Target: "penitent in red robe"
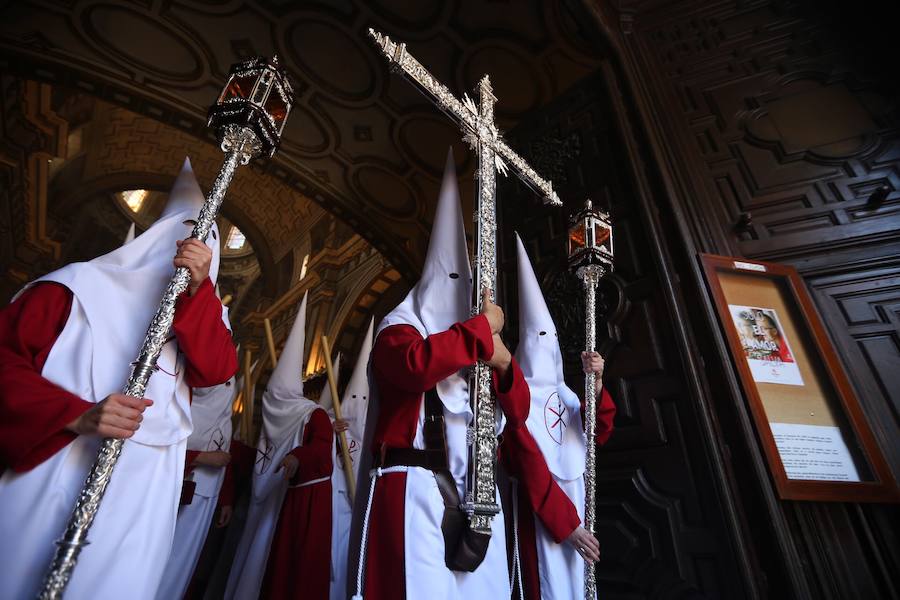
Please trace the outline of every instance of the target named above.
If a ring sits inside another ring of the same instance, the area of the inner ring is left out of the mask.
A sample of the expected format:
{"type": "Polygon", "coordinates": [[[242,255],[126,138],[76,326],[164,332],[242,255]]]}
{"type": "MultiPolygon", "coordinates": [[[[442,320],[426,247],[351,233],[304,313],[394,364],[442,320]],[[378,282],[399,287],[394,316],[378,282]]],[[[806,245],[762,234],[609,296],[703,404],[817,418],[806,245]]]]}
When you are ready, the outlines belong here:
{"type": "MultiPolygon", "coordinates": [[[[412,448],[424,394],[440,381],[480,360],[489,360],[493,353],[493,340],[487,319],[481,315],[454,325],[446,331],[423,338],[414,327],[406,325],[389,326],[379,334],[372,351],[373,373],[379,395],[379,411],[372,451],[378,454],[382,445],[392,448],[412,448]]],[[[365,584],[364,597],[368,600],[402,600],[406,598],[404,562],[405,551],[404,524],[406,473],[398,473],[380,479],[376,485],[371,507],[369,542],[365,560],[365,584]]],[[[514,359],[508,377],[502,383],[495,374],[494,389],[501,404],[507,405],[507,398],[519,397],[528,402],[527,385],[514,359]]]]}
{"type": "Polygon", "coordinates": [[[291,480],[283,502],[270,550],[260,598],[268,600],[328,600],[331,576],[331,527],[332,499],[331,477],[333,466],[333,428],[326,412],[321,409],[314,409],[303,431],[302,445],[289,453],[298,459],[299,465],[297,472],[291,480]]]}
{"type": "MultiPolygon", "coordinates": [[[[555,481],[537,444],[525,426],[504,433],[501,454],[503,465],[517,481],[519,559],[524,583],[524,597],[528,600],[541,600],[541,594],[535,526],[536,515],[556,543],[563,543],[581,523],[576,507],[555,481]]],[[[596,411],[596,429],[595,440],[597,445],[604,445],[612,433],[616,408],[610,395],[604,386],[596,411]]],[[[507,518],[512,519],[512,511],[507,511],[507,518]]],[[[513,597],[519,598],[518,593],[514,590],[513,597]]]]}
{"type": "MultiPolygon", "coordinates": [[[[0,311],[0,473],[7,468],[20,472],[28,471],[49,458],[77,437],[64,427],[95,405],[45,379],[41,374],[50,351],[66,324],[72,304],[72,294],[65,286],[47,281],[31,287],[12,303],[0,311]]],[[[208,278],[193,296],[183,295],[178,300],[173,328],[179,348],[186,358],[186,383],[193,387],[207,387],[227,381],[237,370],[237,359],[230,333],[221,320],[222,307],[208,278]]]]}

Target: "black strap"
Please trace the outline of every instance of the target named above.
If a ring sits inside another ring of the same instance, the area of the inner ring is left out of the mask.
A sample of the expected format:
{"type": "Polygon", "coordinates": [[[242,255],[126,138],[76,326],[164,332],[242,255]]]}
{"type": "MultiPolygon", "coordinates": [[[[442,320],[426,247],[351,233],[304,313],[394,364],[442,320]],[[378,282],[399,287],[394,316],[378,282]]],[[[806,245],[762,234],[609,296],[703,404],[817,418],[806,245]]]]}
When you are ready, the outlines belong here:
{"type": "Polygon", "coordinates": [[[421,467],[435,472],[442,471],[449,471],[448,455],[444,425],[443,406],[437,394],[436,389],[432,388],[425,393],[424,405],[425,421],[423,427],[424,450],[409,448],[398,448],[382,446],[377,466],[384,468],[395,466],[421,467]]]}
{"type": "Polygon", "coordinates": [[[424,414],[423,437],[426,449],[432,451],[441,451],[446,457],[448,454],[446,443],[443,410],[443,406],[434,387],[425,393],[424,406],[424,414]]]}
{"type": "Polygon", "coordinates": [[[460,506],[459,494],[454,480],[449,470],[448,456],[442,403],[434,387],[425,393],[424,404],[424,414],[423,437],[425,444],[425,450],[409,448],[390,448],[382,445],[379,465],[383,468],[398,466],[422,467],[433,472],[446,507],[456,509],[460,506]]]}
{"type": "Polygon", "coordinates": [[[378,466],[385,468],[399,466],[419,467],[434,471],[446,468],[446,455],[442,452],[426,450],[420,450],[409,448],[394,448],[384,447],[378,466]]]}
{"type": "Polygon", "coordinates": [[[442,403],[434,387],[425,393],[425,422],[423,428],[423,436],[427,451],[440,451],[444,457],[444,463],[443,468],[433,470],[434,475],[446,508],[458,509],[460,505],[460,500],[456,484],[449,470],[448,453],[442,403]]]}

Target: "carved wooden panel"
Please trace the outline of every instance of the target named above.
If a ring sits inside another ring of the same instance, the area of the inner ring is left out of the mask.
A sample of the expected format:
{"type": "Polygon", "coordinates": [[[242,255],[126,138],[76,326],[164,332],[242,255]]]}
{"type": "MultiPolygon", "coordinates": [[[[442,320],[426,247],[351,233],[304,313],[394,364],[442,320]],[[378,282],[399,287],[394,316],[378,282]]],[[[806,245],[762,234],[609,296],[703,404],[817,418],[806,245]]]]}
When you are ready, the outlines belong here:
{"type": "MultiPolygon", "coordinates": [[[[529,159],[556,173],[555,180],[566,206],[564,210],[545,208],[517,183],[506,181],[501,189],[502,227],[507,233],[515,229],[522,235],[560,332],[569,385],[577,391],[583,388],[578,356],[583,344],[583,306],[581,284],[565,271],[565,237],[567,216],[588,197],[611,208],[616,230],[616,273],[601,285],[599,309],[606,325],[599,327],[601,347],[609,351],[606,381],[617,403],[616,429],[609,444],[598,452],[598,535],[602,550],[598,583],[601,596],[608,599],[667,598],[739,598],[744,596],[725,525],[716,501],[716,483],[708,462],[696,408],[686,387],[681,362],[672,340],[673,331],[652,248],[620,148],[621,140],[613,125],[604,77],[597,73],[508,134],[514,145],[529,159]]],[[[501,289],[510,334],[517,331],[515,245],[508,237],[502,246],[501,289]]]]}
{"type": "Polygon", "coordinates": [[[762,259],[780,259],[811,251],[827,236],[831,249],[895,238],[900,217],[900,143],[896,102],[884,85],[861,70],[852,49],[845,46],[842,37],[801,2],[732,2],[711,5],[694,2],[677,2],[637,15],[635,36],[647,56],[651,71],[663,76],[671,103],[664,101],[667,112],[679,122],[669,125],[671,134],[683,136],[692,155],[706,167],[703,185],[712,209],[701,219],[712,222],[730,239],[730,252],[762,259]],[[878,206],[866,206],[871,194],[880,187],[886,196],[878,206]],[[750,213],[750,225],[733,230],[743,213],[750,213]]]}
{"type": "Polygon", "coordinates": [[[809,283],[824,316],[834,323],[841,323],[844,327],[832,327],[832,335],[849,369],[855,385],[863,391],[861,395],[875,431],[895,474],[900,474],[900,439],[896,434],[900,420],[900,260],[895,256],[868,268],[812,277],[809,283]]]}
{"type": "MultiPolygon", "coordinates": [[[[622,1],[616,5],[629,13],[632,29],[623,36],[653,112],[660,153],[668,159],[690,248],[794,264],[805,276],[881,444],[897,474],[898,398],[894,260],[881,265],[873,257],[895,255],[900,239],[900,127],[895,72],[887,55],[877,55],[892,30],[872,5],[788,0],[641,2],[622,1]]],[[[898,594],[891,575],[897,571],[900,548],[896,536],[879,531],[889,509],[876,506],[769,503],[768,508],[794,588],[784,595],[812,598],[893,598],[898,594]]],[[[728,444],[756,445],[752,430],[728,444]]],[[[770,483],[760,478],[757,485],[764,490],[770,483]]],[[[719,418],[728,418],[728,410],[721,408],[719,418]]]]}

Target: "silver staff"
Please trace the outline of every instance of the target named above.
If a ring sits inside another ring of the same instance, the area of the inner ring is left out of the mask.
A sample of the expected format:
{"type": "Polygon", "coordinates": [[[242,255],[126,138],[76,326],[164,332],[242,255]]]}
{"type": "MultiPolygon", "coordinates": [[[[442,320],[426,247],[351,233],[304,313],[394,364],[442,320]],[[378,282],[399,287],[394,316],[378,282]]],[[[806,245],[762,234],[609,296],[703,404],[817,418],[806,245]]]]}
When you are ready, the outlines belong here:
{"type": "MultiPolygon", "coordinates": [[[[552,183],[542,178],[516,153],[503,141],[494,123],[494,105],[497,100],[493,94],[489,78],[485,75],[478,84],[478,104],[465,94],[462,100],[458,99],[421,64],[407,52],[405,44],[396,42],[371,28],[369,34],[394,69],[404,76],[461,128],[465,141],[477,152],[478,160],[475,221],[474,314],[482,309],[482,290],[487,288],[493,299],[496,283],[496,171],[506,174],[509,167],[550,205],[562,206],[552,187],[552,183]]],[[[495,429],[496,407],[491,388],[491,369],[480,361],[474,368],[470,382],[474,427],[469,434],[469,468],[463,509],[469,514],[472,530],[490,533],[491,518],[500,511],[495,499],[497,439],[495,429]]]]}
{"type": "MultiPolygon", "coordinates": [[[[238,166],[247,164],[252,158],[262,155],[272,156],[278,146],[283,128],[293,102],[293,91],[276,57],[270,61],[264,58],[253,59],[232,66],[228,80],[215,105],[210,108],[208,125],[216,129],[222,151],[226,153],[224,162],[194,226],[190,237],[205,241],[218,213],[228,187],[238,166]]],[[[126,440],[106,438],[102,441],[100,449],[87,477],[43,583],[40,599],[58,599],[62,597],[83,546],[88,543],[87,536],[126,440]]],[[[151,375],[157,370],[157,361],[172,325],[177,297],[187,289],[191,275],[186,267],[179,267],[172,277],[149,327],[123,394],[142,398],[151,375]]]]}
{"type": "MultiPolygon", "coordinates": [[[[613,269],[613,244],[611,223],[608,215],[593,208],[589,199],[584,209],[575,216],[569,230],[569,266],[583,282],[585,294],[585,351],[594,353],[596,344],[596,289],[601,278],[613,269]]],[[[592,371],[585,374],[585,426],[586,452],[585,491],[585,529],[594,535],[596,528],[596,406],[595,375],[592,371]]],[[[585,600],[596,600],[596,577],[593,563],[585,560],[585,600]]]]}

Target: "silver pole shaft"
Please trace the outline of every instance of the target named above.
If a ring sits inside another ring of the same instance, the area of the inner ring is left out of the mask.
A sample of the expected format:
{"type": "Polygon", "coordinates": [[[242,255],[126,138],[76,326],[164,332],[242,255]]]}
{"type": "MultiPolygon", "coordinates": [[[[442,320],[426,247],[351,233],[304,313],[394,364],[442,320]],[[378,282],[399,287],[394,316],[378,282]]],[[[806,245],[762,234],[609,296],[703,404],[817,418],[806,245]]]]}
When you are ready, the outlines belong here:
{"type": "MultiPolygon", "coordinates": [[[[97,456],[89,472],[62,537],[57,543],[57,549],[44,580],[43,587],[38,597],[42,600],[56,600],[61,599],[83,547],[88,544],[87,535],[95,517],[125,442],[121,439],[106,438],[102,442],[97,456]]],[[[182,267],[176,270],[166,289],[156,313],[151,322],[128,382],[122,393],[131,396],[142,398],[151,376],[156,369],[156,364],[174,319],[177,297],[187,289],[190,279],[189,269],[182,267]]],[[[201,210],[190,237],[204,241],[210,231],[236,169],[241,164],[246,164],[258,151],[259,143],[252,131],[246,128],[230,127],[225,134],[222,147],[227,153],[225,161],[201,210]]]]}
{"type": "MultiPolygon", "coordinates": [[[[596,408],[595,375],[592,371],[585,374],[585,417],[586,457],[585,484],[585,529],[594,535],[596,527],[596,513],[595,509],[596,495],[596,408]]],[[[594,353],[596,345],[596,290],[601,272],[596,267],[589,266],[584,268],[580,274],[583,282],[585,294],[585,351],[594,353]]],[[[584,573],[584,600],[596,600],[596,576],[593,563],[589,560],[585,560],[584,573]]]]}
{"type": "MultiPolygon", "coordinates": [[[[470,526],[475,531],[490,534],[492,517],[501,511],[496,501],[496,464],[497,460],[496,405],[492,387],[492,368],[480,361],[474,365],[470,381],[470,394],[473,413],[472,432],[469,441],[469,458],[466,491],[463,507],[469,514],[470,526]]],[[[482,290],[489,289],[491,301],[496,300],[497,267],[496,182],[495,139],[488,137],[477,137],[478,172],[476,192],[474,290],[473,311],[477,314],[483,307],[482,290]]],[[[479,83],[479,118],[485,123],[493,123],[495,98],[492,93],[489,81],[485,76],[479,83]]]]}

